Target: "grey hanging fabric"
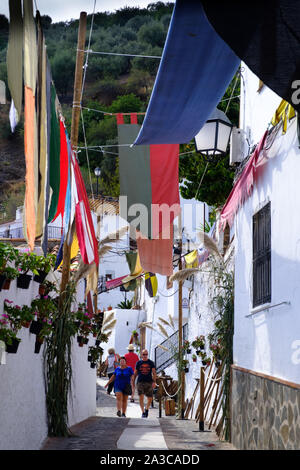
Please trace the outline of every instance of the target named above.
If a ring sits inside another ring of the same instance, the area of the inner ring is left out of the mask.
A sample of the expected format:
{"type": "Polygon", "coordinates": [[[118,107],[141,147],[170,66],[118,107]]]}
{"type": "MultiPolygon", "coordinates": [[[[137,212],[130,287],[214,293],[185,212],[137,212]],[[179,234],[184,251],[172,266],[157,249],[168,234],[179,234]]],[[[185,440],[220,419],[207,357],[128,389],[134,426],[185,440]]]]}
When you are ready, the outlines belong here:
{"type": "Polygon", "coordinates": [[[8,84],[13,102],[17,113],[15,116],[16,125],[19,121],[22,109],[23,85],[23,24],[21,0],[9,0],[10,21],[8,46],[7,53],[7,66],[8,84]]]}

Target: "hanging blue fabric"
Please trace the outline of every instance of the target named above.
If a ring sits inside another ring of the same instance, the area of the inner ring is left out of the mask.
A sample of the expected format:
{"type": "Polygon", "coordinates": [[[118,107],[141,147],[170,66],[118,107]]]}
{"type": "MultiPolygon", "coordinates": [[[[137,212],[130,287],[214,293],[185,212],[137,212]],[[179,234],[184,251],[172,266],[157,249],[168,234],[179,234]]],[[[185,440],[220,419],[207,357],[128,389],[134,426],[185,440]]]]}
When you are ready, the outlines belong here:
{"type": "Polygon", "coordinates": [[[54,271],[57,270],[61,263],[63,259],[63,255],[64,239],[65,237],[63,233],[62,236],[58,253],[57,254],[55,265],[54,271]]]}
{"type": "Polygon", "coordinates": [[[240,60],[215,31],[207,19],[200,1],[188,0],[177,0],[173,13],[161,61],[144,122],[134,145],[188,143],[199,131],[221,99],[239,64],[240,60]]]}

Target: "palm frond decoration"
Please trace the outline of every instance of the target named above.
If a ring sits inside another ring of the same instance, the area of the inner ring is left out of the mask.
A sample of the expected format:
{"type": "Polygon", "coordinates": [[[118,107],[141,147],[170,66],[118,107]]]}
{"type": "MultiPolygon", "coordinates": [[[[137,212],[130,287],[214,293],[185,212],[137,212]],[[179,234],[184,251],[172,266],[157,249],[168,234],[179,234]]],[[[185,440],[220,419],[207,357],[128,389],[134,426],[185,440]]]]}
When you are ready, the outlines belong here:
{"type": "Polygon", "coordinates": [[[148,327],[147,326],[152,324],[152,322],[142,322],[138,325],[138,328],[148,327]]]}
{"type": "Polygon", "coordinates": [[[114,312],[113,312],[109,314],[104,317],[103,322],[103,326],[104,326],[110,322],[114,319],[114,312]]]}
{"type": "Polygon", "coordinates": [[[212,254],[220,258],[222,258],[221,254],[216,243],[215,242],[207,233],[203,232],[199,232],[198,235],[198,237],[202,240],[206,249],[212,254]]]}
{"type": "Polygon", "coordinates": [[[168,334],[164,327],[160,324],[159,323],[157,324],[159,329],[163,335],[164,336],[167,338],[170,336],[168,334]]]}
{"type": "Polygon", "coordinates": [[[169,282],[178,281],[185,281],[189,277],[194,274],[199,273],[201,270],[198,268],[188,268],[190,269],[186,269],[180,270],[171,275],[169,279],[171,281],[169,282]]]}
{"type": "Polygon", "coordinates": [[[170,350],[164,346],[160,344],[156,347],[158,347],[162,349],[167,352],[171,351],[170,350]]]}
{"type": "Polygon", "coordinates": [[[113,243],[119,241],[119,239],[123,237],[124,234],[128,231],[128,227],[126,226],[118,230],[118,231],[111,233],[104,238],[105,239],[100,240],[99,245],[102,246],[108,243],[113,243]]]}
{"type": "Polygon", "coordinates": [[[171,325],[174,330],[175,330],[175,325],[172,317],[171,314],[168,314],[169,320],[171,325]]]}
{"type": "Polygon", "coordinates": [[[159,320],[166,325],[170,327],[171,327],[171,325],[168,321],[161,317],[158,317],[159,320]]]}
{"type": "Polygon", "coordinates": [[[98,253],[99,251],[99,258],[101,258],[108,252],[113,248],[110,245],[100,246],[98,253]]]}
{"type": "Polygon", "coordinates": [[[145,323],[144,326],[148,328],[154,330],[152,331],[156,331],[156,329],[151,325],[147,323],[145,323]]]}
{"type": "Polygon", "coordinates": [[[102,332],[106,332],[105,331],[113,329],[117,321],[116,319],[114,320],[102,328],[102,332]]]}

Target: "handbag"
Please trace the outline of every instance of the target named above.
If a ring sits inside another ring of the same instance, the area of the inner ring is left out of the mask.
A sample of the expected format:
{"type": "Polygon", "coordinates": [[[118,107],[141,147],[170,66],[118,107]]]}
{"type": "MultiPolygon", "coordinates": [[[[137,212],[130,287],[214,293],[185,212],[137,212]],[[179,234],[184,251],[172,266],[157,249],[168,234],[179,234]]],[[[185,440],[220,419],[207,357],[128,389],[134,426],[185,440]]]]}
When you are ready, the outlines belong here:
{"type": "Polygon", "coordinates": [[[130,395],[132,395],[132,389],[131,384],[126,384],[124,388],[123,393],[129,396],[130,395]]]}

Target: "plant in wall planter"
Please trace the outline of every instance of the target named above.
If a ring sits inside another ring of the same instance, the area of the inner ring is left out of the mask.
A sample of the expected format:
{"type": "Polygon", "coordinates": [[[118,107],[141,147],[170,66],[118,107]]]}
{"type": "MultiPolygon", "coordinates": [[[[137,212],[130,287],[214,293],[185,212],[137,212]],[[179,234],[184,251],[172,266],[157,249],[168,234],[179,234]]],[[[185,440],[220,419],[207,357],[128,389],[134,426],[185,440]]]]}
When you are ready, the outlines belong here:
{"type": "Polygon", "coordinates": [[[200,335],[199,337],[198,335],[192,343],[192,345],[196,350],[196,354],[199,355],[200,355],[200,351],[205,349],[205,337],[204,335],[200,335]]]}
{"type": "Polygon", "coordinates": [[[25,253],[19,253],[17,258],[15,262],[15,265],[19,272],[19,275],[17,279],[17,287],[23,289],[28,289],[32,278],[32,275],[28,274],[30,270],[36,273],[34,265],[34,254],[27,252],[23,252],[25,253]]]}
{"type": "Polygon", "coordinates": [[[189,372],[189,361],[184,359],[183,361],[182,359],[182,368],[186,374],[187,373],[189,372]]]}
{"type": "MultiPolygon", "coordinates": [[[[19,275],[19,271],[16,269],[10,266],[6,266],[2,272],[0,276],[0,279],[1,277],[3,281],[2,284],[2,290],[9,290],[10,286],[12,280],[16,279],[19,275]]],[[[1,278],[0,280],[0,286],[1,284],[1,278]]]]}
{"type": "Polygon", "coordinates": [[[56,261],[55,255],[49,253],[46,257],[42,256],[35,255],[35,269],[37,272],[34,277],[33,280],[41,284],[44,283],[45,280],[50,271],[55,267],[55,259],[56,261]]]}
{"type": "Polygon", "coordinates": [[[183,351],[184,351],[188,354],[192,353],[191,352],[190,342],[187,340],[185,340],[182,347],[183,351]]]}
{"type": "Polygon", "coordinates": [[[19,344],[21,341],[21,339],[16,337],[17,331],[13,331],[10,327],[9,329],[10,323],[7,314],[2,314],[1,318],[0,319],[0,341],[4,342],[6,346],[6,352],[9,353],[16,353],[18,349],[19,344]]]}
{"type": "Polygon", "coordinates": [[[18,255],[18,251],[10,244],[0,243],[0,290],[5,288],[5,290],[9,289],[10,281],[18,276],[18,272],[12,265],[16,260],[18,255]]]}
{"type": "Polygon", "coordinates": [[[192,357],[193,362],[197,362],[197,355],[195,354],[193,354],[192,357]]]}
{"type": "Polygon", "coordinates": [[[48,281],[44,281],[39,287],[39,295],[41,296],[45,296],[50,294],[51,293],[58,293],[58,290],[55,283],[48,281]]]}

